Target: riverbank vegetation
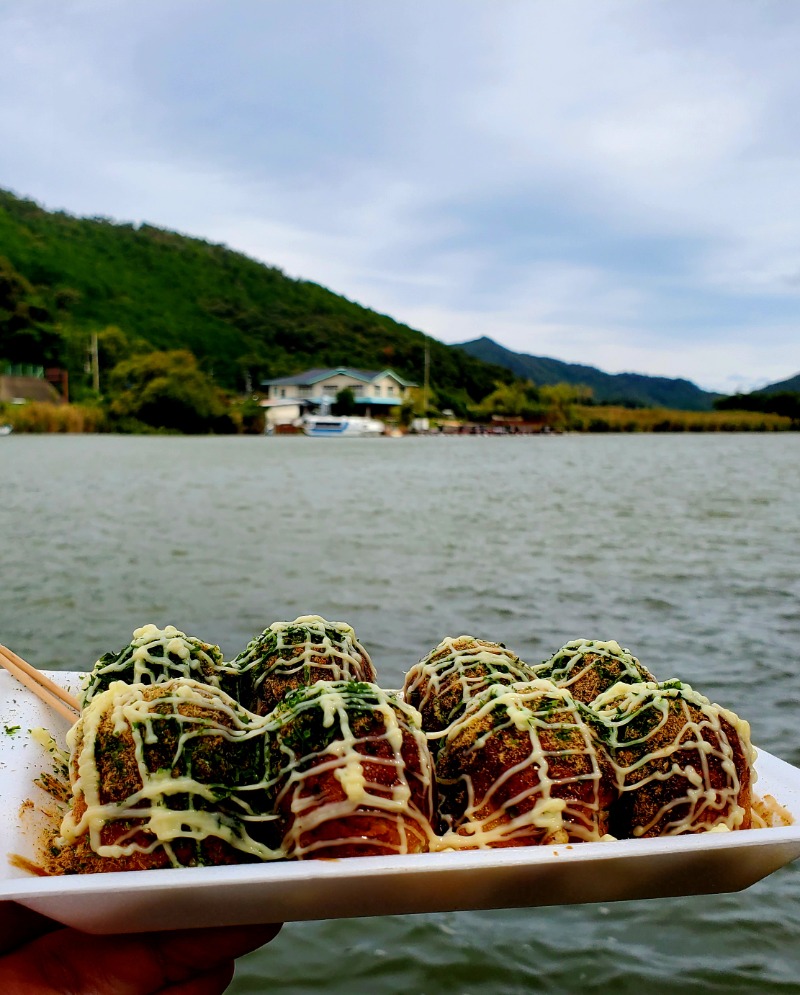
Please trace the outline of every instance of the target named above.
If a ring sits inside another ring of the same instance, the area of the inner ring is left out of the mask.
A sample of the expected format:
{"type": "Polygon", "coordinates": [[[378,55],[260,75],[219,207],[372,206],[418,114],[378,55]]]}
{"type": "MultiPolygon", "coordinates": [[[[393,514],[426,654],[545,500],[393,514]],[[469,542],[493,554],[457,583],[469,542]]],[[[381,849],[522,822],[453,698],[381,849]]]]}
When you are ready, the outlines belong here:
{"type": "MultiPolygon", "coordinates": [[[[689,411],[664,408],[595,404],[591,388],[566,384],[538,386],[528,383],[498,384],[494,392],[470,410],[471,417],[478,424],[504,424],[508,429],[591,432],[688,432],[781,431],[800,428],[800,419],[792,417],[791,410],[785,399],[777,405],[765,400],[763,408],[753,404],[749,409],[732,404],[718,402],[718,409],[713,411],[689,411]]],[[[795,396],[795,415],[800,414],[800,393],[795,396]]]]}
{"type": "Polygon", "coordinates": [[[777,391],[758,391],[748,395],[737,394],[729,397],[719,399],[714,402],[715,410],[722,412],[744,412],[772,414],[789,420],[793,429],[800,430],[800,390],[779,390],[777,391]]]}
{"type": "Polygon", "coordinates": [[[107,430],[107,422],[104,411],[100,407],[94,406],[71,404],[64,405],[45,402],[32,401],[24,404],[0,404],[0,425],[9,425],[14,432],[39,434],[50,433],[95,433],[107,430]]]}
{"type": "Polygon", "coordinates": [[[572,409],[571,428],[576,431],[596,432],[769,432],[789,430],[793,425],[790,418],[776,414],[737,410],[702,412],[691,412],[657,408],[632,410],[624,407],[610,406],[577,406],[572,409]]]}
{"type": "MultiPolygon", "coordinates": [[[[255,398],[227,397],[205,381],[196,367],[194,387],[169,371],[170,360],[149,356],[137,363],[121,366],[115,375],[120,379],[120,391],[109,403],[53,404],[39,402],[0,405],[0,422],[21,433],[58,433],[107,432],[147,434],[262,434],[265,426],[264,411],[255,398]]],[[[438,410],[428,409],[431,430],[461,431],[626,433],[709,432],[774,432],[800,428],[788,415],[757,411],[729,410],[690,412],[659,408],[632,409],[627,407],[579,403],[568,384],[546,390],[538,403],[521,410],[506,410],[496,399],[489,410],[474,410],[470,418],[460,419],[438,410]]],[[[393,427],[408,432],[415,415],[424,413],[418,401],[399,410],[393,427]]],[[[580,400],[586,401],[585,391],[579,391],[580,400]]]]}

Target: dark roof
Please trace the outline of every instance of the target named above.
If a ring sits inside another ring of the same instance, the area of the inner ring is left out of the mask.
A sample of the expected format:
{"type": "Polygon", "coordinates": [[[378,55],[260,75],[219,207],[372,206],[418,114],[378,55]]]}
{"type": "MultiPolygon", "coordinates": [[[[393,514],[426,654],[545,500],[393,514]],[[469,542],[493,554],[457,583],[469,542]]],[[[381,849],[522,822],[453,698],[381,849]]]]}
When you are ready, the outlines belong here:
{"type": "Polygon", "coordinates": [[[377,370],[363,370],[347,367],[339,367],[324,369],[311,369],[291,376],[273,379],[262,380],[262,386],[290,386],[311,385],[338,374],[344,374],[368,383],[383,375],[392,375],[402,386],[415,386],[412,382],[406,381],[391,369],[377,370]]]}

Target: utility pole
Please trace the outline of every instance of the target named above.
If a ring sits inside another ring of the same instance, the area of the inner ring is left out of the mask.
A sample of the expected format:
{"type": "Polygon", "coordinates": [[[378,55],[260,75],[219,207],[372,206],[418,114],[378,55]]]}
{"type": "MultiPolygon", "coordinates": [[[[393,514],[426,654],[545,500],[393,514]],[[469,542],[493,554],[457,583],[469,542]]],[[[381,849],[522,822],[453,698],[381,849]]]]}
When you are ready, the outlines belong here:
{"type": "Polygon", "coordinates": [[[425,341],[424,364],[423,408],[423,416],[427,418],[430,380],[430,351],[429,342],[426,336],[425,341]]]}
{"type": "Polygon", "coordinates": [[[95,393],[99,394],[100,387],[99,382],[99,364],[98,335],[93,331],[91,339],[91,355],[92,377],[92,385],[95,393]]]}

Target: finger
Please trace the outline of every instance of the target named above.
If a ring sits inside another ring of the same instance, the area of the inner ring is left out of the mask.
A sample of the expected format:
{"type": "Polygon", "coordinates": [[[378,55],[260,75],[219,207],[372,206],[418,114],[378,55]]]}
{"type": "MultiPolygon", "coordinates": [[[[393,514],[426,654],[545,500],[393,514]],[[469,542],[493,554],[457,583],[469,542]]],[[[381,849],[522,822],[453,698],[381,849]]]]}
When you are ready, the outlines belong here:
{"type": "Polygon", "coordinates": [[[161,990],[157,995],[222,995],[231,983],[235,970],[235,965],[232,961],[202,976],[161,990]]]}
{"type": "Polygon", "coordinates": [[[216,967],[224,962],[230,961],[261,946],[275,937],[281,928],[281,924],[252,925],[148,934],[142,938],[150,956],[161,962],[167,980],[174,983],[192,976],[189,971],[197,973],[216,967]]]}
{"type": "Polygon", "coordinates": [[[0,991],[7,995],[59,995],[91,991],[95,995],[149,995],[220,970],[237,957],[273,939],[281,925],[256,926],[229,927],[119,936],[93,936],[66,928],[37,939],[0,960],[0,991]]]}

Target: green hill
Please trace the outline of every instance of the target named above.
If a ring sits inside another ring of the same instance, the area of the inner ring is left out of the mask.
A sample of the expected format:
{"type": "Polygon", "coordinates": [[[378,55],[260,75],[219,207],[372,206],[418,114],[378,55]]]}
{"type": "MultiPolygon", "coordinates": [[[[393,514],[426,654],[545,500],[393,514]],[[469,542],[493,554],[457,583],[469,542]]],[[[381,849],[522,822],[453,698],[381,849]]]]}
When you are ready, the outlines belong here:
{"type": "Polygon", "coordinates": [[[513,380],[508,370],[498,369],[313,283],[289,278],[281,271],[219,245],[147,225],[136,226],[100,218],[78,218],[62,212],[49,212],[32,202],[0,190],[0,361],[68,368],[72,386],[86,382],[87,350],[91,334],[116,325],[122,332],[105,336],[101,343],[101,363],[108,367],[131,352],[189,348],[221,387],[237,390],[308,367],[348,365],[363,368],[392,368],[411,381],[423,382],[426,341],[430,349],[432,387],[441,405],[461,409],[468,399],[478,400],[493,390],[497,380],[513,380]]]}
{"type": "Polygon", "coordinates": [[[688,380],[648,376],[634,373],[608,374],[594,367],[513,352],[485,337],[456,346],[471,356],[505,368],[524,379],[528,379],[538,386],[560,383],[589,386],[592,390],[595,402],[603,404],[619,404],[646,407],[664,407],[681,410],[696,411],[710,410],[714,400],[718,395],[704,391],[688,380]]]}
{"type": "Polygon", "coordinates": [[[737,394],[717,399],[713,405],[720,411],[736,410],[768,413],[790,418],[793,430],[800,429],[800,373],[791,378],[771,384],[747,394],[737,394]]]}
{"type": "Polygon", "coordinates": [[[786,380],[770,384],[753,392],[756,394],[764,394],[769,395],[787,393],[800,393],[800,372],[798,374],[786,380]]]}

